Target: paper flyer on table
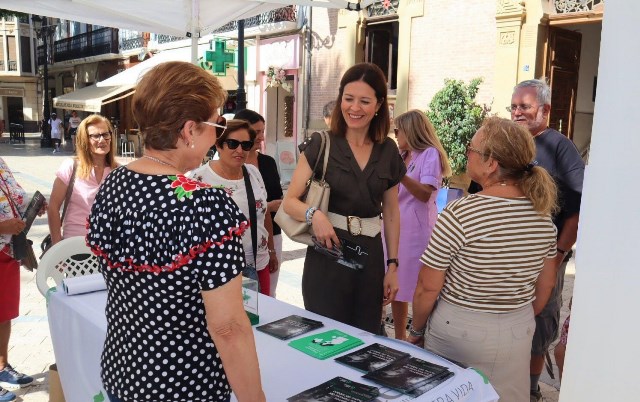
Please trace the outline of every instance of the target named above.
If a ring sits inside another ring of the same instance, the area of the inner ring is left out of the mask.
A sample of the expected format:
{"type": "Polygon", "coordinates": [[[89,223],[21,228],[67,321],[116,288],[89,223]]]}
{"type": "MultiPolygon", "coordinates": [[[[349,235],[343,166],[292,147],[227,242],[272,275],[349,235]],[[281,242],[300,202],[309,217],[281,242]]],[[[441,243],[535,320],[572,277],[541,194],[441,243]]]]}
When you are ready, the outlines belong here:
{"type": "Polygon", "coordinates": [[[102,275],[103,274],[91,274],[93,275],[88,275],[69,278],[64,278],[62,286],[66,295],[75,295],[89,293],[99,291],[106,290],[106,284],[102,275]]]}

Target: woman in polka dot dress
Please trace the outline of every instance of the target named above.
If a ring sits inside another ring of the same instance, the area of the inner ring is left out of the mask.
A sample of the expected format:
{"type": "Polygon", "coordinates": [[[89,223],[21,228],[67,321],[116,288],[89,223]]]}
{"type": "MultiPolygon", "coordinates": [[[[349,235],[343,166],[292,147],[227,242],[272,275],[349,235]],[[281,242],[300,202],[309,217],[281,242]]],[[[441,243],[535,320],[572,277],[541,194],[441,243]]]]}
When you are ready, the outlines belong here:
{"type": "Polygon", "coordinates": [[[149,71],[140,81],[132,101],[133,114],[144,136],[146,152],[141,159],[112,171],[98,193],[89,219],[88,244],[101,261],[108,292],[106,312],[108,327],[101,363],[103,384],[111,401],[229,401],[231,389],[239,401],[265,401],[252,330],[243,307],[240,275],[245,263],[241,237],[247,226],[246,219],[223,190],[185,177],[184,172],[197,167],[223,130],[217,110],[224,102],[226,94],[214,77],[192,64],[181,62],[162,63],[149,71]]]}

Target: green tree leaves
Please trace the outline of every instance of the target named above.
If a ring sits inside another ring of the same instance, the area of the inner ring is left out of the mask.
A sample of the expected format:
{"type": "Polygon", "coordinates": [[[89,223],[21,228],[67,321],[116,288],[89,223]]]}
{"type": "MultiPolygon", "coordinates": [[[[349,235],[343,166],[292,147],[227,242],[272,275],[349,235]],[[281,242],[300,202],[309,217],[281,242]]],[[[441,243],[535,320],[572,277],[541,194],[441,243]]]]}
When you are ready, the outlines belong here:
{"type": "Polygon", "coordinates": [[[434,126],[444,148],[448,155],[453,174],[457,175],[463,173],[466,167],[466,147],[473,136],[482,123],[489,110],[488,106],[482,106],[474,101],[483,78],[474,78],[467,84],[460,80],[447,79],[443,88],[435,94],[429,105],[429,109],[426,113],[434,126]]]}

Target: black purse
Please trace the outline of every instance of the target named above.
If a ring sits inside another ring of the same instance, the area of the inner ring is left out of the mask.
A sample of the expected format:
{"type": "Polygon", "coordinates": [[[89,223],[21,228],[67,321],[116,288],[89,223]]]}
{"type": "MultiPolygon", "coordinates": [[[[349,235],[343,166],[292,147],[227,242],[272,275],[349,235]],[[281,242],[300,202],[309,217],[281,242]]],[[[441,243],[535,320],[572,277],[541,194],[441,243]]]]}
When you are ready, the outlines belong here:
{"type": "MultiPolygon", "coordinates": [[[[21,263],[26,268],[30,271],[32,271],[37,268],[38,264],[32,245],[34,243],[26,237],[26,232],[29,228],[25,228],[22,232],[12,235],[11,243],[13,251],[13,258],[21,263]]],[[[9,191],[8,185],[4,177],[0,177],[3,182],[5,188],[1,189],[5,195],[15,216],[16,217],[22,219],[22,217],[18,210],[17,206],[14,202],[9,191]]]]}

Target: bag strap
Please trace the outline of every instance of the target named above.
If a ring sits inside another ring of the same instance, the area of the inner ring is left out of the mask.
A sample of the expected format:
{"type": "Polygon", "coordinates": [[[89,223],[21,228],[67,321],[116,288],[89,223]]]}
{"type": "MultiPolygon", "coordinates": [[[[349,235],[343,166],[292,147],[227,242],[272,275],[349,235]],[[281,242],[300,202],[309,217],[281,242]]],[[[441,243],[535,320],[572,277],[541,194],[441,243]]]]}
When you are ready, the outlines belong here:
{"type": "Polygon", "coordinates": [[[64,221],[64,218],[66,214],[71,195],[72,195],[75,182],[76,173],[77,169],[77,164],[76,160],[74,160],[72,173],[67,188],[64,201],[62,214],[61,215],[61,225],[64,221]]]}
{"type": "Polygon", "coordinates": [[[325,131],[322,132],[323,138],[327,137],[326,138],[326,142],[324,144],[324,157],[323,164],[322,177],[321,179],[324,183],[327,168],[330,150],[330,135],[325,131]]]}
{"type": "Polygon", "coordinates": [[[323,132],[319,132],[319,133],[321,137],[321,145],[319,149],[318,155],[315,162],[312,170],[312,174],[310,180],[312,180],[314,176],[320,159],[320,155],[321,155],[325,146],[325,137],[324,135],[325,131],[321,131],[323,132]]]}
{"type": "Polygon", "coordinates": [[[254,267],[258,270],[257,263],[257,216],[255,198],[252,187],[250,177],[248,171],[244,165],[242,167],[243,176],[245,184],[245,188],[247,193],[247,197],[249,210],[251,235],[253,255],[254,259],[254,267]]]}
{"type": "Polygon", "coordinates": [[[22,219],[21,215],[18,210],[16,205],[11,196],[7,180],[1,175],[0,176],[2,180],[4,187],[5,188],[1,188],[2,192],[4,193],[13,212],[16,218],[22,219]]]}
{"type": "Polygon", "coordinates": [[[308,182],[309,184],[315,176],[317,167],[320,161],[320,158],[324,151],[324,154],[322,176],[321,180],[324,181],[324,177],[325,177],[328,160],[329,153],[328,151],[330,143],[329,134],[324,130],[318,133],[321,137],[321,143],[317,157],[312,170],[312,174],[308,182]]]}

